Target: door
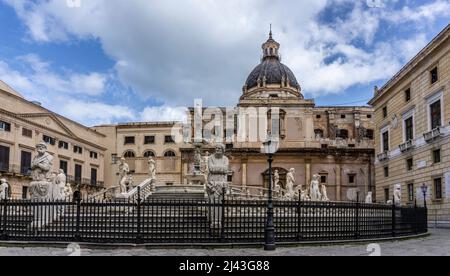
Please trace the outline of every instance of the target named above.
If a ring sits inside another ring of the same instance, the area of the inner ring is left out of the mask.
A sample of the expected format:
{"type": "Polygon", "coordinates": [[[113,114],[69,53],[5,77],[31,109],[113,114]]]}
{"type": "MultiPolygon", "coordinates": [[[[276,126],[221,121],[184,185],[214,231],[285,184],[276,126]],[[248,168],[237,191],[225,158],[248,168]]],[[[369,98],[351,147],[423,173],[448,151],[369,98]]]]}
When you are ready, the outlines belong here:
{"type": "Polygon", "coordinates": [[[4,172],[8,172],[9,170],[9,165],[10,151],[10,147],[0,146],[0,171],[4,172]]]}

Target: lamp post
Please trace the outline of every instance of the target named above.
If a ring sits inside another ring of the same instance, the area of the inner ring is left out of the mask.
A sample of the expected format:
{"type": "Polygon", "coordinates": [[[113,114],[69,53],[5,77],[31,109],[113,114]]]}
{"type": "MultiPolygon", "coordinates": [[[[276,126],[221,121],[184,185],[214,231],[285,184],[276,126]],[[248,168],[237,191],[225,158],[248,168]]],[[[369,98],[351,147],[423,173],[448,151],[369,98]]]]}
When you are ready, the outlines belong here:
{"type": "Polygon", "coordinates": [[[273,140],[270,136],[267,141],[263,143],[262,153],[268,155],[269,171],[269,189],[267,209],[267,219],[265,227],[265,243],[264,250],[268,251],[272,251],[276,250],[275,237],[274,219],[273,200],[273,178],[272,171],[273,155],[277,152],[278,148],[278,141],[273,140]]]}
{"type": "Polygon", "coordinates": [[[426,198],[428,190],[428,186],[424,183],[421,188],[423,194],[424,202],[424,207],[427,207],[426,198]]]}

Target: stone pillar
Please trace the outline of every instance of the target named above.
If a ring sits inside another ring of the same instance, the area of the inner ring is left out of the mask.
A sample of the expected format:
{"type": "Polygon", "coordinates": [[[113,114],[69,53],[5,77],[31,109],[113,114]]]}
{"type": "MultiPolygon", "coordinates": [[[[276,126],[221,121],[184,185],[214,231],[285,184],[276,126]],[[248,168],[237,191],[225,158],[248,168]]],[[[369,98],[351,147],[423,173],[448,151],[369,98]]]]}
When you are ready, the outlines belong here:
{"type": "Polygon", "coordinates": [[[305,181],[306,189],[309,190],[309,188],[311,181],[312,177],[311,172],[311,160],[305,160],[305,181]]]}
{"type": "Polygon", "coordinates": [[[341,166],[342,165],[338,164],[336,166],[336,201],[341,201],[341,166]]]}
{"type": "Polygon", "coordinates": [[[243,161],[242,166],[242,186],[244,189],[247,185],[247,164],[245,160],[245,164],[243,161]]]}

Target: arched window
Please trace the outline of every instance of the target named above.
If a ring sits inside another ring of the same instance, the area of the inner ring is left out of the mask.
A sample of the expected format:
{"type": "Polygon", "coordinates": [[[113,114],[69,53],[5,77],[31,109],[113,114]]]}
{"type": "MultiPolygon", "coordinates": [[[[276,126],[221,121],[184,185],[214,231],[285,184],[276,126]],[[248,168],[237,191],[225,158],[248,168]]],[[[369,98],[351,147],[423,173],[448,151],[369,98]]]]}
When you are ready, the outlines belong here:
{"type": "Polygon", "coordinates": [[[321,129],[315,129],[315,135],[316,139],[320,139],[324,138],[324,131],[321,129]]]}
{"type": "Polygon", "coordinates": [[[149,150],[150,151],[146,151],[143,156],[146,158],[155,157],[156,157],[155,153],[154,152],[149,150]]]}
{"type": "Polygon", "coordinates": [[[176,153],[175,152],[170,150],[170,151],[165,152],[164,157],[172,157],[170,158],[175,157],[176,157],[176,153]]]}
{"type": "Polygon", "coordinates": [[[125,157],[123,158],[135,158],[136,156],[134,152],[130,150],[128,151],[126,151],[123,156],[125,157]]]}

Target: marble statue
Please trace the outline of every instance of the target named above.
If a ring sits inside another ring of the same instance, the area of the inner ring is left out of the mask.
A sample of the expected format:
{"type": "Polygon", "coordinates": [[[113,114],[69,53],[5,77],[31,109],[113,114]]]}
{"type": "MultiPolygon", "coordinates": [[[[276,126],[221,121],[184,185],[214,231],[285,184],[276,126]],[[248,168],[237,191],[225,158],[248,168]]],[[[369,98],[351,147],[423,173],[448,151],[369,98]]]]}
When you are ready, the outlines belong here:
{"type": "Polygon", "coordinates": [[[200,147],[196,146],[194,156],[194,173],[199,173],[201,172],[201,168],[202,158],[201,151],[200,147]]]}
{"type": "Polygon", "coordinates": [[[320,185],[319,181],[320,177],[319,175],[314,175],[310,186],[310,197],[312,201],[321,201],[322,197],[321,193],[320,192],[320,185]]]}
{"type": "Polygon", "coordinates": [[[73,191],[71,186],[70,183],[66,183],[64,191],[64,194],[65,198],[69,198],[73,195],[73,191]]]}
{"type": "Polygon", "coordinates": [[[153,157],[149,157],[148,163],[149,165],[149,178],[155,180],[156,180],[157,175],[156,166],[156,162],[153,157]]]}
{"type": "Polygon", "coordinates": [[[373,192],[368,192],[367,197],[366,195],[365,203],[370,204],[374,203],[373,202],[373,192]]]}
{"type": "Polygon", "coordinates": [[[402,205],[401,204],[402,194],[401,188],[401,184],[396,184],[394,187],[394,203],[392,200],[388,201],[388,204],[394,204],[398,206],[402,205]]]}
{"type": "Polygon", "coordinates": [[[67,178],[63,170],[61,169],[60,169],[54,180],[54,185],[56,185],[57,197],[60,199],[62,199],[66,197],[65,195],[65,191],[66,187],[67,178]]]}
{"type": "Polygon", "coordinates": [[[206,174],[204,175],[208,175],[209,171],[208,165],[208,161],[210,154],[207,150],[202,158],[201,165],[201,173],[206,174]]]}
{"type": "MultiPolygon", "coordinates": [[[[217,144],[215,148],[215,153],[208,158],[208,165],[209,171],[206,188],[206,191],[210,202],[217,202],[225,196],[223,192],[228,186],[227,178],[229,171],[229,159],[225,155],[225,146],[222,144],[217,144]]],[[[209,218],[211,226],[211,228],[220,229],[221,225],[221,220],[222,212],[221,207],[217,208],[212,208],[209,214],[209,218]]]]}
{"type": "Polygon", "coordinates": [[[129,165],[126,163],[124,158],[121,158],[120,161],[118,171],[119,169],[119,193],[122,194],[126,194],[127,192],[127,185],[129,181],[129,176],[130,172],[129,165]]]}
{"type": "Polygon", "coordinates": [[[300,189],[300,197],[301,201],[309,201],[311,200],[306,190],[304,190],[300,189]]]}
{"type": "Polygon", "coordinates": [[[321,189],[320,188],[321,197],[321,201],[326,202],[330,201],[330,199],[328,197],[327,192],[327,188],[325,184],[320,185],[321,189]]]}
{"type": "Polygon", "coordinates": [[[274,185],[273,189],[276,196],[280,197],[281,195],[282,187],[281,189],[280,180],[279,171],[277,170],[275,170],[274,175],[274,177],[273,181],[274,185]]]}
{"type": "Polygon", "coordinates": [[[37,154],[32,161],[31,165],[32,173],[32,180],[30,187],[30,194],[32,200],[49,200],[53,199],[54,192],[53,191],[54,186],[52,182],[52,173],[51,173],[53,158],[47,151],[47,145],[43,142],[36,145],[37,154]]]}
{"type": "Polygon", "coordinates": [[[285,197],[288,199],[293,199],[295,196],[294,186],[295,184],[295,179],[294,175],[295,173],[295,169],[293,168],[292,167],[288,173],[287,172],[286,179],[286,193],[285,197]]]}
{"type": "Polygon", "coordinates": [[[8,199],[9,197],[9,185],[6,179],[1,179],[0,182],[0,201],[4,199],[8,199]]]}

